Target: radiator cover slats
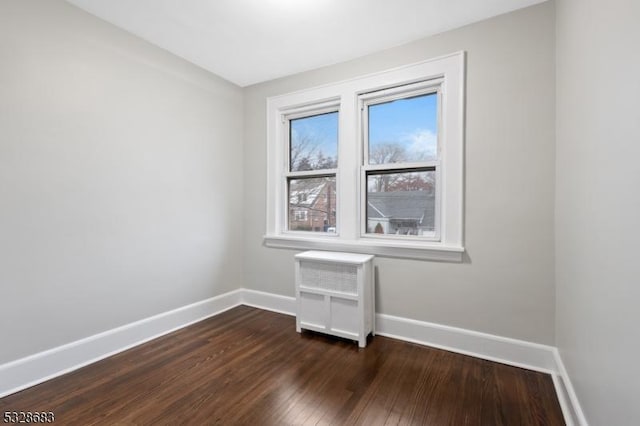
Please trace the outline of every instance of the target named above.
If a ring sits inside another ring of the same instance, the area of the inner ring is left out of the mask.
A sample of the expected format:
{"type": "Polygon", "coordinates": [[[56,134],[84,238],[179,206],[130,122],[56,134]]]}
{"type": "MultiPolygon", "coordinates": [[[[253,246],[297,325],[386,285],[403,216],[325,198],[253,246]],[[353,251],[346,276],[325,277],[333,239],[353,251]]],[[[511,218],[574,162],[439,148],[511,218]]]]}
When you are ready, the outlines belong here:
{"type": "Polygon", "coordinates": [[[300,262],[300,285],[309,288],[314,288],[337,291],[357,295],[357,266],[337,263],[324,263],[305,260],[300,262]]]}

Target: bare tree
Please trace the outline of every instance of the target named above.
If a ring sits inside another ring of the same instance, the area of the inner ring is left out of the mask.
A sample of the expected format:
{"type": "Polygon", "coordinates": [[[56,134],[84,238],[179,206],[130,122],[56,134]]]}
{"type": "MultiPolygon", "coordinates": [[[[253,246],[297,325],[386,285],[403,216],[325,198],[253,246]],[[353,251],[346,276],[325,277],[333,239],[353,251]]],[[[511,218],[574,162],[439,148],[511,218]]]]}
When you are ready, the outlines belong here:
{"type": "MultiPolygon", "coordinates": [[[[402,191],[434,191],[435,180],[432,173],[420,172],[413,173],[387,173],[375,174],[372,176],[373,182],[368,191],[375,192],[402,191]]],[[[372,164],[386,164],[399,163],[407,161],[407,154],[405,149],[401,144],[391,142],[387,143],[376,144],[369,153],[369,159],[372,164]]]]}
{"type": "Polygon", "coordinates": [[[291,170],[296,171],[302,171],[322,169],[330,169],[337,167],[337,162],[335,158],[330,156],[325,156],[320,148],[321,144],[320,140],[308,134],[297,136],[295,142],[291,142],[290,160],[291,158],[291,170]]]}
{"type": "MultiPolygon", "coordinates": [[[[377,144],[369,151],[369,161],[373,164],[386,164],[402,162],[406,160],[406,152],[403,146],[397,143],[390,142],[386,143],[377,144]]],[[[374,182],[374,187],[373,192],[385,192],[390,190],[390,189],[401,176],[397,174],[379,174],[373,176],[374,182]]]]}
{"type": "Polygon", "coordinates": [[[415,172],[411,173],[407,173],[403,175],[399,175],[396,180],[388,185],[387,189],[390,191],[425,191],[430,192],[434,191],[435,180],[433,174],[428,172],[415,172]]]}
{"type": "Polygon", "coordinates": [[[299,135],[295,139],[295,144],[292,140],[290,151],[291,169],[295,171],[304,170],[310,170],[312,169],[310,161],[312,156],[317,152],[320,144],[320,142],[306,134],[304,135],[299,135]],[[310,167],[307,169],[300,169],[301,162],[304,165],[310,167]]]}
{"type": "Polygon", "coordinates": [[[394,142],[384,143],[377,144],[369,151],[369,159],[372,164],[383,164],[396,163],[406,161],[406,150],[402,145],[394,142]]]}

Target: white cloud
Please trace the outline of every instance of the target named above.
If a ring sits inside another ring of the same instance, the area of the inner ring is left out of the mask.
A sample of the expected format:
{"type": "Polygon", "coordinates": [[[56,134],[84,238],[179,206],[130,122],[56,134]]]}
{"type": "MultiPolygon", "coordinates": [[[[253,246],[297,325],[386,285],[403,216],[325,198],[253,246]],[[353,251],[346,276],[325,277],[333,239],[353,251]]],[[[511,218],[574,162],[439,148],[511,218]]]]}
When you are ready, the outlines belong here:
{"type": "Polygon", "coordinates": [[[429,130],[419,129],[414,132],[407,135],[405,139],[408,143],[407,152],[412,160],[428,160],[437,158],[437,134],[429,130]]]}

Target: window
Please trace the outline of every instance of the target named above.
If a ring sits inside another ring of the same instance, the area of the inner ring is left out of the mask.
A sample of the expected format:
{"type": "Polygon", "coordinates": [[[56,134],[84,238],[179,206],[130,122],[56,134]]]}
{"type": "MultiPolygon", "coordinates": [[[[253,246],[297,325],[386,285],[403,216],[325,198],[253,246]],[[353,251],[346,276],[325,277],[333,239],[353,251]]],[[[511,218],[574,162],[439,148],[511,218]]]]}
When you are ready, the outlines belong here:
{"type": "Polygon", "coordinates": [[[286,173],[286,180],[288,195],[288,211],[287,230],[305,232],[336,232],[336,173],[338,161],[338,111],[325,112],[309,111],[299,114],[290,114],[285,117],[285,124],[288,128],[288,165],[286,173]]]}
{"type": "Polygon", "coordinates": [[[440,58],[343,82],[268,99],[267,220],[266,245],[272,247],[350,251],[395,257],[457,261],[462,259],[463,189],[464,54],[460,52],[440,58]]]}
{"type": "Polygon", "coordinates": [[[308,211],[306,210],[302,210],[298,209],[293,211],[293,221],[298,222],[307,222],[308,220],[308,211]]]}
{"type": "Polygon", "coordinates": [[[438,143],[439,80],[414,85],[402,86],[360,96],[363,130],[363,204],[362,233],[371,236],[392,235],[396,238],[413,237],[433,241],[439,240],[439,209],[436,204],[439,185],[438,175],[440,170],[438,143]]]}

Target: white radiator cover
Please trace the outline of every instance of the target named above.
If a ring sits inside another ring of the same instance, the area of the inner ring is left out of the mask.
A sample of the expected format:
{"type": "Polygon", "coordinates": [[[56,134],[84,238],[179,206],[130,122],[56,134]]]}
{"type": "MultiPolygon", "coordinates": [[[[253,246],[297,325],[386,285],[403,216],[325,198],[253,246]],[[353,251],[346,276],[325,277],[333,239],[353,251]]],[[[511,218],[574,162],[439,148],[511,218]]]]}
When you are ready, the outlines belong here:
{"type": "Polygon", "coordinates": [[[358,341],[359,346],[365,348],[367,336],[375,333],[375,305],[373,263],[374,256],[361,254],[317,251],[308,251],[295,255],[295,275],[297,308],[296,327],[298,333],[305,329],[329,334],[358,341]]]}

